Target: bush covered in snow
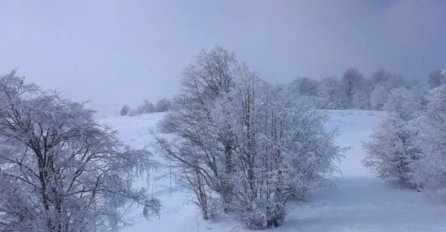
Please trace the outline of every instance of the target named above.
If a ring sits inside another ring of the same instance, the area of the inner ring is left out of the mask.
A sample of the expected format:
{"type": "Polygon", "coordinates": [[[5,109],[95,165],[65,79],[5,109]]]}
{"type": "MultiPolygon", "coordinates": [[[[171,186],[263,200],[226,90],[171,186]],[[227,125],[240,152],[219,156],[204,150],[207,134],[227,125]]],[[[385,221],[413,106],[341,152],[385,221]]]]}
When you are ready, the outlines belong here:
{"type": "Polygon", "coordinates": [[[365,148],[368,152],[368,157],[363,161],[364,165],[370,167],[380,176],[385,179],[396,180],[405,186],[420,190],[427,187],[446,187],[446,183],[443,178],[446,176],[446,147],[445,143],[446,133],[446,85],[441,85],[424,94],[418,89],[409,89],[402,88],[396,89],[389,94],[388,101],[383,107],[390,112],[388,116],[375,133],[371,142],[365,144],[365,148]]]}

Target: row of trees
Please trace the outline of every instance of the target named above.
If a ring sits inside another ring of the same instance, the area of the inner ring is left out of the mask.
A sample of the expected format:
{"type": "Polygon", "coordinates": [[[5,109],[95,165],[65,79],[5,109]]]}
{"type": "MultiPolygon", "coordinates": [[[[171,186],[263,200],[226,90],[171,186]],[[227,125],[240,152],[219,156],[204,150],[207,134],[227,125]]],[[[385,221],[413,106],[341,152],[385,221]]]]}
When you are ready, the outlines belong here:
{"type": "Polygon", "coordinates": [[[383,70],[379,70],[368,78],[364,77],[357,69],[349,68],[340,78],[332,77],[328,77],[321,80],[316,80],[308,78],[298,78],[290,84],[294,92],[305,96],[312,100],[317,107],[323,109],[358,109],[385,110],[383,107],[393,90],[404,87],[410,89],[418,90],[417,96],[423,92],[436,87],[446,82],[446,78],[442,75],[440,71],[435,71],[430,75],[430,79],[426,82],[409,81],[383,70]]]}
{"type": "Polygon", "coordinates": [[[148,152],[143,150],[131,150],[117,139],[115,132],[97,122],[93,116],[93,111],[86,108],[81,104],[65,99],[56,93],[44,91],[34,84],[25,84],[24,79],[16,76],[14,72],[8,75],[0,77],[0,231],[65,232],[100,231],[115,231],[126,223],[122,217],[122,208],[131,202],[142,205],[146,216],[158,212],[159,204],[157,200],[149,197],[143,189],[136,189],[131,185],[136,177],[152,168],[154,164],[151,160],[148,152]]]}
{"type": "Polygon", "coordinates": [[[163,129],[173,134],[168,138],[158,138],[160,149],[173,163],[181,175],[181,182],[195,194],[195,203],[201,208],[204,219],[209,219],[221,212],[236,214],[248,227],[257,229],[281,224],[285,215],[285,205],[292,200],[300,200],[306,198],[316,186],[322,183],[325,176],[335,170],[334,159],[340,155],[340,149],[333,144],[334,133],[324,130],[325,116],[314,110],[306,98],[296,95],[288,88],[271,85],[260,79],[245,66],[237,61],[234,55],[220,48],[206,52],[201,52],[195,63],[187,68],[184,74],[182,93],[174,99],[174,106],[163,123],[163,129]]]}
{"type": "Polygon", "coordinates": [[[127,105],[125,105],[121,108],[120,113],[121,116],[135,116],[148,113],[161,112],[165,112],[171,109],[171,101],[165,98],[164,98],[160,100],[155,105],[151,102],[145,99],[144,100],[142,104],[135,109],[132,108],[127,105]]]}
{"type": "MultiPolygon", "coordinates": [[[[371,168],[381,177],[398,183],[406,187],[413,188],[420,190],[427,187],[441,186],[445,185],[444,178],[446,175],[446,145],[445,141],[446,135],[446,83],[439,86],[420,95],[419,91],[402,88],[392,91],[385,106],[386,109],[391,112],[375,133],[371,142],[364,145],[368,153],[367,158],[363,161],[365,165],[371,168]]],[[[446,68],[441,74],[446,80],[446,68]]]]}

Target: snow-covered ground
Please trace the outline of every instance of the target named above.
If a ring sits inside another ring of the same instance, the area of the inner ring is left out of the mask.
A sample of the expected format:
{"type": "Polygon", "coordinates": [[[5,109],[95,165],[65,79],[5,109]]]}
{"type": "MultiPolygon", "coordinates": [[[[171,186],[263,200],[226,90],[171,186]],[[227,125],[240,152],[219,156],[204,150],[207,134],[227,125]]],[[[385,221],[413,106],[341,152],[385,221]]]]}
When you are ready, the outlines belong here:
{"type": "MultiPolygon", "coordinates": [[[[270,229],[277,232],[294,231],[346,231],[446,231],[446,194],[441,192],[419,192],[398,188],[386,183],[372,175],[369,170],[360,164],[365,154],[362,148],[362,143],[368,141],[370,136],[384,114],[382,112],[345,110],[347,111],[328,111],[330,119],[326,126],[331,129],[337,128],[339,134],[336,140],[337,144],[342,147],[349,147],[339,165],[341,172],[332,177],[332,185],[315,193],[313,197],[307,202],[293,204],[288,207],[285,222],[281,227],[270,229]]],[[[161,200],[162,208],[160,217],[146,221],[141,214],[142,209],[130,209],[126,217],[133,219],[134,224],[123,230],[127,232],[164,231],[182,231],[186,232],[211,231],[247,231],[236,221],[230,218],[222,218],[217,222],[202,221],[198,209],[189,201],[192,197],[189,192],[184,191],[175,184],[175,174],[169,175],[169,169],[162,167],[152,173],[151,178],[150,192],[161,200]]],[[[101,120],[119,132],[121,139],[134,148],[142,148],[153,143],[153,133],[159,133],[156,127],[163,114],[156,113],[135,117],[118,117],[101,120]]],[[[154,157],[161,162],[161,157],[154,157]]]]}

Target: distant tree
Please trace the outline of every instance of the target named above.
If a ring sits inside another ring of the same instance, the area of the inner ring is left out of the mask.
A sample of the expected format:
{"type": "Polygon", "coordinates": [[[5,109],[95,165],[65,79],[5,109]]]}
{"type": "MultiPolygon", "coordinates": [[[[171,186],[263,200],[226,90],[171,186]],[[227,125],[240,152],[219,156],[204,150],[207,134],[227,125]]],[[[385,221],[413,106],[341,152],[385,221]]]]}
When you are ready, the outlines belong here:
{"type": "Polygon", "coordinates": [[[165,112],[171,109],[171,104],[170,100],[164,98],[164,99],[159,100],[156,105],[155,110],[157,112],[165,112]]]}
{"type": "Polygon", "coordinates": [[[354,108],[365,109],[369,107],[368,102],[369,104],[369,92],[368,87],[366,81],[361,73],[356,69],[351,68],[346,70],[342,77],[341,82],[342,87],[344,94],[345,92],[347,102],[346,103],[347,108],[354,108]]]}
{"type": "Polygon", "coordinates": [[[376,84],[373,90],[370,95],[370,99],[371,109],[376,110],[381,110],[382,108],[386,102],[389,94],[389,91],[387,87],[383,83],[380,83],[376,84]]]}
{"type": "Polygon", "coordinates": [[[131,108],[130,109],[127,115],[133,117],[140,115],[139,111],[137,110],[139,109],[131,108]]]}
{"type": "Polygon", "coordinates": [[[291,81],[290,87],[293,91],[298,93],[302,95],[314,96],[318,96],[319,94],[319,84],[317,80],[309,79],[311,78],[302,77],[300,78],[296,78],[292,83],[291,81]]]}
{"type": "Polygon", "coordinates": [[[142,150],[131,150],[120,142],[114,132],[100,124],[94,119],[92,110],[86,109],[83,105],[63,98],[57,94],[42,91],[35,84],[24,84],[24,80],[12,74],[0,77],[0,231],[38,231],[63,232],[100,231],[114,231],[127,223],[122,216],[122,210],[126,203],[133,202],[142,205],[146,216],[153,212],[158,212],[159,204],[157,200],[148,197],[144,189],[136,189],[131,185],[135,177],[151,168],[153,163],[148,153],[142,150]]]}
{"type": "Polygon", "coordinates": [[[393,90],[389,95],[386,103],[384,104],[383,109],[389,111],[393,113],[398,117],[405,121],[409,121],[418,117],[420,112],[423,108],[422,104],[424,96],[417,93],[416,89],[409,89],[402,87],[393,90]]]}
{"type": "Polygon", "coordinates": [[[370,100],[371,108],[377,110],[381,110],[387,100],[387,98],[391,92],[395,89],[403,87],[408,88],[410,87],[411,83],[403,79],[399,76],[394,75],[384,70],[380,70],[373,74],[370,80],[371,93],[370,94],[370,100]]]}
{"type": "Polygon", "coordinates": [[[337,78],[333,77],[329,77],[322,79],[320,82],[320,107],[326,109],[345,109],[346,107],[347,101],[347,97],[344,92],[340,82],[337,78]]]}
{"type": "Polygon", "coordinates": [[[377,86],[376,85],[388,82],[392,77],[392,74],[391,74],[387,71],[383,69],[381,69],[374,73],[373,73],[370,79],[370,82],[372,86],[373,87],[377,86]]]}
{"type": "Polygon", "coordinates": [[[130,110],[130,107],[128,105],[124,105],[121,109],[120,111],[120,115],[123,116],[129,115],[128,114],[130,110]]]}
{"type": "Polygon", "coordinates": [[[446,84],[446,75],[443,75],[442,72],[445,69],[441,70],[439,69],[434,71],[429,75],[429,79],[428,82],[431,88],[435,88],[441,85],[446,84]]]}
{"type": "Polygon", "coordinates": [[[139,114],[143,114],[155,112],[155,107],[153,103],[145,99],[144,98],[143,104],[137,108],[138,115],[139,114]]]}

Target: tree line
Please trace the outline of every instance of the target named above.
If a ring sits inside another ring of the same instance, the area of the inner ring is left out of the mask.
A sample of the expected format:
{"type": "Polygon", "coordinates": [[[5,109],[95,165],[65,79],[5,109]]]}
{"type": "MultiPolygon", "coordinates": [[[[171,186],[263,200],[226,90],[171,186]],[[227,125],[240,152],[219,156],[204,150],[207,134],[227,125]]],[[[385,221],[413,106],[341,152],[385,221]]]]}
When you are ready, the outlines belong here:
{"type": "Polygon", "coordinates": [[[159,100],[156,104],[156,105],[149,101],[145,99],[144,99],[142,104],[136,108],[132,108],[128,105],[124,105],[119,112],[120,116],[135,116],[143,114],[159,112],[165,112],[171,109],[172,105],[170,100],[165,98],[159,100]]]}

